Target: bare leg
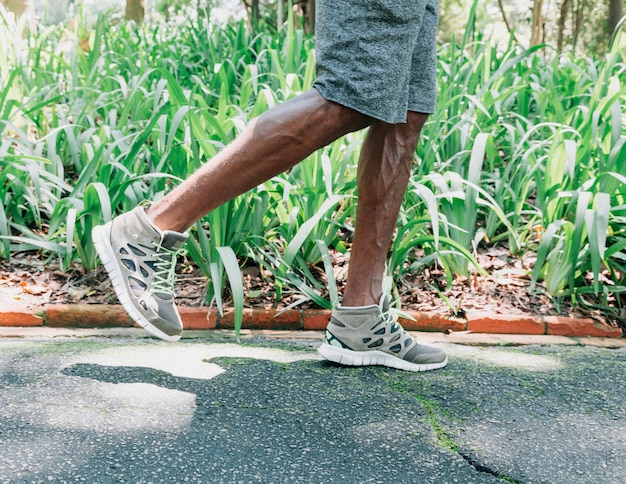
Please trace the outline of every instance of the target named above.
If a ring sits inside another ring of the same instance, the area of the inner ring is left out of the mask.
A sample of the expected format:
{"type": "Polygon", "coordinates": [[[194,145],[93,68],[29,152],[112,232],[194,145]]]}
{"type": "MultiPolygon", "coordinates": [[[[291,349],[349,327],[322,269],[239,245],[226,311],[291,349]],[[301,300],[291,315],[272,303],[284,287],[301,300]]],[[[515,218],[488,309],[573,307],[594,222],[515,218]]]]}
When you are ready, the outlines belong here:
{"type": "Polygon", "coordinates": [[[371,118],[338,104],[326,100],[316,90],[312,89],[305,93],[272,109],[250,123],[241,135],[222,151],[204,165],[194,174],[162,199],[150,206],[147,214],[161,230],[185,231],[197,220],[215,208],[293,166],[315,151],[345,134],[369,126],[371,118]]]}
{"type": "Polygon", "coordinates": [[[419,135],[428,115],[409,111],[406,124],[390,124],[374,120],[362,148],[358,169],[358,200],[355,236],[350,258],[349,274],[342,302],[343,306],[364,306],[379,303],[388,250],[397,220],[398,215],[408,182],[419,135]]]}

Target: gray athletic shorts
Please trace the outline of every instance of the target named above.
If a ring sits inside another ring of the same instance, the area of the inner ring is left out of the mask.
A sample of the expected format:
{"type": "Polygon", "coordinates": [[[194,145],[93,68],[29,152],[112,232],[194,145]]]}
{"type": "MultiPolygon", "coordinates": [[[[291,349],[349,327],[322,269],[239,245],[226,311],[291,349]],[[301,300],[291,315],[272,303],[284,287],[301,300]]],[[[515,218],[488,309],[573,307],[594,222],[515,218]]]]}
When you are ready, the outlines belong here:
{"type": "Polygon", "coordinates": [[[316,55],[317,77],[313,85],[323,97],[380,120],[390,123],[406,122],[407,111],[434,113],[437,86],[436,67],[436,37],[439,15],[439,0],[317,0],[316,13],[316,55]]]}

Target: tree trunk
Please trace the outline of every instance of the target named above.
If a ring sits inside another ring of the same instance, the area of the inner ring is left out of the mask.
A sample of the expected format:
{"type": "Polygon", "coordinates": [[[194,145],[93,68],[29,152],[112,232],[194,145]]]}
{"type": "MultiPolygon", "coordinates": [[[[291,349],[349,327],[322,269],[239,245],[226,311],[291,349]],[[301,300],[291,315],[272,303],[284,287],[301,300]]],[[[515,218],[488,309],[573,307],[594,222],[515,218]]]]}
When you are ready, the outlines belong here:
{"type": "Polygon", "coordinates": [[[577,44],[579,36],[580,36],[583,22],[583,16],[586,5],[586,0],[578,0],[577,2],[575,18],[575,25],[573,31],[573,35],[572,44],[573,52],[576,52],[577,44]]]}
{"type": "Polygon", "coordinates": [[[245,8],[248,19],[248,23],[250,30],[253,34],[257,33],[260,16],[259,5],[259,0],[242,0],[245,8]]]}
{"type": "Polygon", "coordinates": [[[558,29],[557,50],[562,52],[564,40],[564,34],[565,26],[570,5],[570,0],[563,0],[560,9],[560,14],[558,24],[558,29]]]}
{"type": "Polygon", "coordinates": [[[283,0],[277,0],[277,31],[280,31],[283,26],[284,21],[283,0]]]}
{"type": "Polygon", "coordinates": [[[543,42],[544,38],[544,31],[542,9],[543,11],[543,0],[533,0],[533,13],[532,18],[531,33],[530,46],[532,47],[537,45],[543,42]]]}
{"type": "Polygon", "coordinates": [[[135,21],[138,25],[140,23],[144,20],[145,12],[145,0],[126,0],[126,5],[125,16],[127,20],[135,21]]]}
{"type": "Polygon", "coordinates": [[[259,6],[259,0],[251,0],[251,25],[253,33],[257,33],[259,28],[260,13],[259,6]]]}
{"type": "Polygon", "coordinates": [[[609,36],[613,33],[624,14],[623,0],[609,0],[609,36]]]}
{"type": "Polygon", "coordinates": [[[305,30],[309,33],[314,33],[315,27],[316,5],[316,0],[308,0],[307,5],[307,17],[305,26],[305,30]]]}
{"type": "Polygon", "coordinates": [[[517,39],[514,33],[511,25],[506,14],[503,3],[503,0],[498,0],[498,4],[502,15],[503,20],[508,31],[513,37],[513,38],[517,44],[517,39]]]}

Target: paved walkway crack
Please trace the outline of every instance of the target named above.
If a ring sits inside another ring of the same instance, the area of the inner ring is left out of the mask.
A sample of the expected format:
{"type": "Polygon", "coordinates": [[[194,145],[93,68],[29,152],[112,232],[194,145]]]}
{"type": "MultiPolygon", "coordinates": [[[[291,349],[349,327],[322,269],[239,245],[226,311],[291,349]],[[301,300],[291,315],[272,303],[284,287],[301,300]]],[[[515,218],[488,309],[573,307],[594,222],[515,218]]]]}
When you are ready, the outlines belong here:
{"type": "Polygon", "coordinates": [[[523,481],[520,481],[505,475],[491,468],[480,463],[469,455],[459,451],[458,455],[462,457],[465,461],[479,472],[491,475],[506,482],[513,484],[523,484],[523,481]]]}
{"type": "Polygon", "coordinates": [[[435,440],[438,445],[451,452],[457,454],[478,472],[491,475],[505,482],[513,484],[524,484],[523,482],[510,477],[480,463],[469,455],[459,450],[459,444],[441,422],[441,416],[452,418],[447,413],[445,409],[441,408],[437,403],[408,389],[406,383],[390,379],[394,387],[398,392],[411,394],[421,405],[426,413],[426,421],[432,429],[435,435],[435,440]]]}

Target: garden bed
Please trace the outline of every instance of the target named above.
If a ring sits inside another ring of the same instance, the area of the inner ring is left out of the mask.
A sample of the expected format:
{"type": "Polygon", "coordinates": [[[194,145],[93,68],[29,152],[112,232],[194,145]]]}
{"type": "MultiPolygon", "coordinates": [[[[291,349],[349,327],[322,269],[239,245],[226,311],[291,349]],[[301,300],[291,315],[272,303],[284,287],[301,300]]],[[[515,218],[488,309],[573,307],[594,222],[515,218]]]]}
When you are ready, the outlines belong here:
{"type": "MultiPolygon", "coordinates": [[[[454,315],[463,319],[465,312],[490,312],[494,314],[545,316],[557,315],[576,318],[588,318],[613,326],[626,328],[625,316],[610,306],[603,310],[590,306],[598,301],[589,300],[590,307],[580,304],[573,305],[567,298],[554,299],[540,289],[531,293],[529,272],[534,259],[528,256],[522,259],[511,257],[508,251],[502,248],[491,248],[478,254],[477,259],[489,275],[483,276],[474,274],[468,278],[457,277],[449,289],[445,289],[445,275],[443,271],[430,268],[402,282],[401,309],[429,312],[442,315],[454,315]]],[[[31,253],[15,253],[10,262],[0,261],[0,303],[4,308],[13,307],[37,311],[47,304],[116,304],[117,300],[105,271],[101,266],[90,272],[77,265],[67,272],[61,272],[55,263],[44,260],[40,255],[31,253]]],[[[277,303],[274,298],[274,288],[270,278],[261,276],[260,270],[252,265],[242,270],[246,292],[245,307],[282,309],[303,299],[300,294],[287,294],[277,303]]],[[[207,280],[200,271],[185,259],[179,264],[176,288],[176,303],[181,306],[198,307],[206,304],[205,300],[207,280]]],[[[339,292],[343,290],[348,263],[347,258],[335,252],[334,261],[339,292]]],[[[301,309],[318,308],[310,300],[296,305],[301,309]]],[[[231,302],[227,294],[223,305],[230,306],[231,302]]]]}

